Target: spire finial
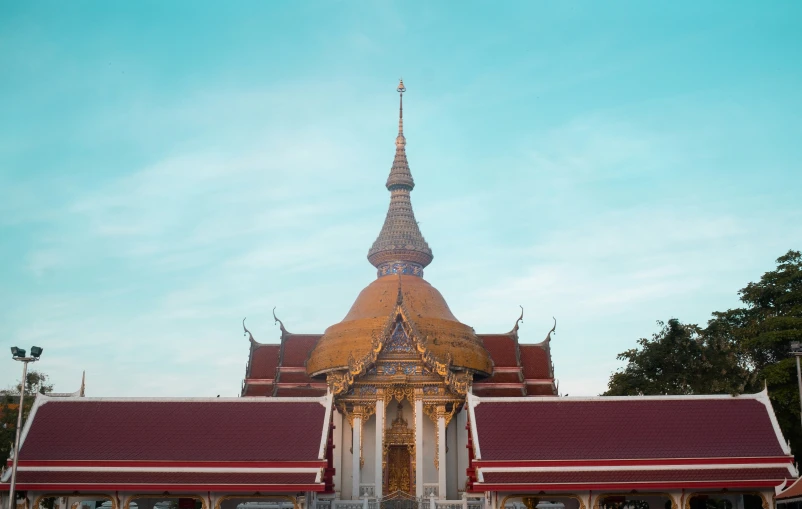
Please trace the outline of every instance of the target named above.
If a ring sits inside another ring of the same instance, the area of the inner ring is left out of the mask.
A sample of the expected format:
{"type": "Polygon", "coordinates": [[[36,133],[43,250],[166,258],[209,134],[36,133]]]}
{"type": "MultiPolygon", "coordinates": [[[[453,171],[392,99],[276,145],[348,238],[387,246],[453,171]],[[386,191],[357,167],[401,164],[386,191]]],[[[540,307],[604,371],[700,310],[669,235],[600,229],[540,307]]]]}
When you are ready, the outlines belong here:
{"type": "Polygon", "coordinates": [[[410,170],[405,150],[406,141],[403,132],[403,94],[406,90],[402,79],[396,89],[400,96],[399,127],[396,143],[396,152],[386,185],[391,194],[390,206],[381,231],[368,253],[368,259],[378,270],[379,277],[390,274],[402,274],[423,276],[423,268],[433,260],[432,252],[422,235],[412,209],[410,194],[415,185],[410,170]]]}
{"type": "Polygon", "coordinates": [[[400,104],[399,109],[399,120],[398,135],[396,141],[396,147],[403,147],[405,144],[405,138],[403,134],[403,94],[406,90],[402,79],[401,78],[397,90],[399,93],[400,104]]]}

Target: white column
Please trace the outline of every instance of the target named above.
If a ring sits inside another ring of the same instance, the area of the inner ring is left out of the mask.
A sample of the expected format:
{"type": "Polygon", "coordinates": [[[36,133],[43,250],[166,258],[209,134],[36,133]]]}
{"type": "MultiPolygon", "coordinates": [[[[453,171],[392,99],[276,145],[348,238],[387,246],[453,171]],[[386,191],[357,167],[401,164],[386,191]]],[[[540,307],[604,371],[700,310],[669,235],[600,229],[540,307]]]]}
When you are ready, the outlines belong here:
{"type": "Polygon", "coordinates": [[[385,405],[383,397],[376,401],[376,413],[375,450],[375,473],[374,477],[375,481],[375,487],[374,492],[376,498],[381,499],[383,495],[383,473],[382,469],[383,459],[383,439],[385,424],[384,425],[385,409],[385,405]]]}
{"type": "MultiPolygon", "coordinates": [[[[333,464],[335,469],[334,481],[335,485],[335,498],[342,498],[345,477],[343,471],[344,444],[347,443],[347,436],[344,436],[343,415],[336,409],[332,415],[335,428],[334,433],[334,460],[333,464]]],[[[214,507],[212,504],[210,508],[214,507]]]]}
{"type": "Polygon", "coordinates": [[[416,455],[415,459],[416,465],[416,497],[424,497],[423,457],[423,402],[416,390],[415,409],[415,427],[416,455]]]}
{"type": "Polygon", "coordinates": [[[446,454],[446,438],[445,417],[438,411],[437,427],[438,445],[438,497],[441,499],[446,499],[446,473],[447,469],[446,454]]]}
{"type": "Polygon", "coordinates": [[[352,447],[353,451],[352,456],[352,500],[355,500],[359,499],[361,478],[360,451],[361,435],[362,429],[361,420],[361,416],[355,416],[353,419],[353,436],[352,447]]]}

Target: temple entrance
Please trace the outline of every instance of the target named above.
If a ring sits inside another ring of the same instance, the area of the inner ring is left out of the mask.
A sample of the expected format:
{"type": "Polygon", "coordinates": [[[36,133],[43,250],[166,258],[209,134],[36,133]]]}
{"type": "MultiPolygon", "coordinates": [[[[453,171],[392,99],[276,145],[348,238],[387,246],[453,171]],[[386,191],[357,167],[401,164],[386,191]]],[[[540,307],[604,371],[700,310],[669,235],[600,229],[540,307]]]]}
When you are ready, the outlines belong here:
{"type": "Polygon", "coordinates": [[[412,493],[412,488],[411,478],[412,476],[411,459],[408,446],[397,445],[388,447],[387,462],[387,492],[392,494],[397,492],[412,493]]]}
{"type": "MultiPolygon", "coordinates": [[[[403,405],[399,402],[396,417],[385,431],[383,448],[384,476],[385,493],[389,495],[384,498],[395,504],[394,500],[408,500],[415,492],[415,434],[414,429],[409,427],[407,420],[403,417],[403,405]]],[[[386,509],[409,509],[405,507],[396,507],[391,505],[386,509]]]]}
{"type": "Polygon", "coordinates": [[[380,504],[380,509],[420,509],[421,505],[418,499],[406,492],[400,491],[396,491],[381,499],[380,504]]]}

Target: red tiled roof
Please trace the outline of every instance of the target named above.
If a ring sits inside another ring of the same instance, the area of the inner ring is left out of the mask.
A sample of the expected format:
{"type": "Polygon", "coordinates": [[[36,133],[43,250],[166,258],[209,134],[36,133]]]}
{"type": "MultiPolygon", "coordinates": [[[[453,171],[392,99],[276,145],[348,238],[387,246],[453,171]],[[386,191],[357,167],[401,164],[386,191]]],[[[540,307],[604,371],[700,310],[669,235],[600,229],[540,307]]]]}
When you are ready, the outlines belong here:
{"type": "Polygon", "coordinates": [[[281,363],[282,366],[291,366],[304,367],[310,352],[323,334],[288,334],[284,342],[281,363]]]}
{"type": "Polygon", "coordinates": [[[788,455],[778,437],[779,429],[773,422],[767,396],[762,394],[734,397],[669,397],[659,398],[637,397],[615,398],[533,398],[489,401],[474,397],[471,417],[477,430],[478,451],[482,461],[588,460],[595,459],[662,458],[775,457],[788,455]],[[542,440],[518,440],[511,437],[549,437],[542,440]]]}
{"type": "Polygon", "coordinates": [[[527,396],[555,396],[555,390],[553,384],[533,384],[529,383],[531,384],[527,384],[527,396]]]}
{"type": "Polygon", "coordinates": [[[279,383],[293,383],[302,384],[321,383],[318,381],[314,380],[305,373],[301,373],[293,372],[288,373],[282,372],[280,375],[279,383]]]}
{"type": "Polygon", "coordinates": [[[551,378],[551,359],[549,354],[543,346],[539,345],[528,345],[522,344],[520,347],[521,363],[523,367],[523,374],[526,379],[544,379],[551,378]]]}
{"type": "Polygon", "coordinates": [[[251,356],[249,362],[249,369],[247,374],[247,378],[262,379],[274,379],[279,362],[280,344],[266,344],[264,345],[255,345],[251,352],[251,356]]]}
{"type": "Polygon", "coordinates": [[[317,397],[325,395],[326,391],[326,388],[302,387],[293,387],[289,388],[279,387],[277,397],[317,397]]]}
{"type": "Polygon", "coordinates": [[[319,401],[300,401],[296,402],[242,399],[124,400],[78,398],[46,399],[39,405],[21,448],[20,460],[148,460],[179,461],[318,461],[326,410],[319,401]]]}
{"type": "Polygon", "coordinates": [[[265,384],[260,384],[248,383],[247,380],[242,395],[246,397],[265,396],[272,396],[273,390],[273,383],[265,384]]]}
{"type": "Polygon", "coordinates": [[[495,388],[491,386],[486,386],[482,384],[474,384],[472,391],[475,395],[483,397],[519,397],[523,396],[523,388],[519,389],[509,388],[495,388]]]}
{"type": "Polygon", "coordinates": [[[519,373],[507,372],[495,372],[488,378],[481,381],[480,383],[515,383],[522,384],[523,381],[521,376],[519,373]]]}
{"type": "Polygon", "coordinates": [[[509,334],[478,334],[477,336],[482,340],[484,345],[491,357],[495,367],[515,367],[519,366],[517,351],[517,341],[513,335],[509,334]]]}

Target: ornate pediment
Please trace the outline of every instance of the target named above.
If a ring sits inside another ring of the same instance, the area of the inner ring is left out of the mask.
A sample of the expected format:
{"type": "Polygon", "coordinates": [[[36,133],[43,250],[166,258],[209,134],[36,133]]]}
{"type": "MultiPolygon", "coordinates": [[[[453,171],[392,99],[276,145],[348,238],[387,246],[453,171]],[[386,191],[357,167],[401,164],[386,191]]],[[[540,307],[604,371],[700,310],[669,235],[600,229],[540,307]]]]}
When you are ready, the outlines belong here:
{"type": "Polygon", "coordinates": [[[443,360],[431,352],[427,347],[429,339],[418,334],[413,320],[411,320],[402,302],[399,302],[382,331],[373,337],[370,351],[360,359],[349,358],[347,370],[331,372],[326,378],[334,395],[348,398],[357,396],[356,391],[351,390],[358,379],[361,385],[368,385],[374,387],[417,387],[424,389],[430,394],[437,392],[447,392],[458,397],[464,397],[472,381],[472,373],[465,371],[458,372],[451,369],[451,359],[449,355],[443,360]],[[444,385],[447,391],[438,391],[432,388],[444,385]]]}

